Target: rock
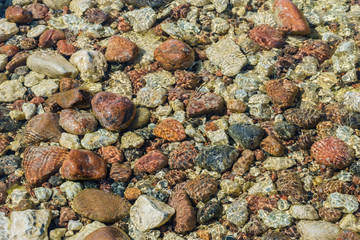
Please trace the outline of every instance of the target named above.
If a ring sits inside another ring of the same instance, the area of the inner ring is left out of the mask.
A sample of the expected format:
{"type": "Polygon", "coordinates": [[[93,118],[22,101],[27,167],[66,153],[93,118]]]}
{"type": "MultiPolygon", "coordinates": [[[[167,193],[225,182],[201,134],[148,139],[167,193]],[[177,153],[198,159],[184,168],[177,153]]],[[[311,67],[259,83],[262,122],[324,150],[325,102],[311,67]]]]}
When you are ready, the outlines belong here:
{"type": "Polygon", "coordinates": [[[259,25],[255,27],[250,31],[249,36],[254,42],[267,49],[276,48],[281,48],[284,44],[284,34],[280,31],[274,28],[267,24],[262,24],[264,25],[259,25]]]}
{"type": "Polygon", "coordinates": [[[29,53],[25,52],[19,52],[8,62],[5,68],[10,72],[14,72],[18,67],[25,66],[26,64],[27,59],[30,55],[29,53]]]}
{"type": "Polygon", "coordinates": [[[25,115],[25,119],[28,120],[29,120],[36,114],[37,106],[33,103],[24,103],[22,106],[22,111],[23,111],[25,115]]]}
{"type": "Polygon", "coordinates": [[[358,210],[359,206],[359,204],[356,197],[352,195],[337,193],[339,192],[335,192],[330,194],[327,198],[325,204],[324,202],[324,207],[336,208],[341,210],[342,212],[347,213],[352,213],[358,210]]]}
{"type": "Polygon", "coordinates": [[[282,170],[287,169],[297,164],[296,163],[292,158],[284,157],[268,157],[263,163],[264,168],[268,170],[274,171],[278,171],[282,170]]]}
{"type": "MultiPolygon", "coordinates": [[[[32,18],[38,20],[43,20],[46,16],[46,15],[49,11],[49,10],[45,5],[38,3],[34,3],[27,6],[27,10],[31,12],[32,14],[32,18]]],[[[16,5],[15,3],[14,5],[16,5]]]]}
{"type": "Polygon", "coordinates": [[[185,187],[186,192],[193,200],[198,202],[201,201],[205,202],[209,200],[212,195],[215,194],[218,189],[217,184],[214,178],[208,175],[204,174],[202,174],[191,180],[187,182],[187,183],[185,187]]]}
{"type": "Polygon", "coordinates": [[[242,148],[254,150],[255,149],[259,146],[265,132],[263,129],[255,125],[245,123],[242,123],[238,124],[234,124],[229,127],[229,134],[242,148]]]}
{"type": "Polygon", "coordinates": [[[81,192],[83,188],[81,183],[77,182],[67,181],[60,185],[60,190],[65,194],[67,199],[70,201],[74,199],[77,194],[81,192]]]}
{"type": "MultiPolygon", "coordinates": [[[[5,204],[7,197],[8,197],[7,188],[6,184],[4,182],[0,182],[0,204],[5,204]]],[[[3,217],[3,215],[2,217],[0,213],[0,223],[2,219],[3,220],[4,220],[3,217]]],[[[1,227],[0,230],[0,236],[2,235],[1,232],[1,227]]]]}
{"type": "Polygon", "coordinates": [[[139,8],[147,6],[154,7],[154,8],[159,7],[162,5],[167,3],[167,0],[124,0],[125,3],[131,5],[135,6],[135,7],[139,8]]]}
{"type": "Polygon", "coordinates": [[[36,198],[41,202],[45,202],[49,200],[51,198],[52,194],[52,189],[50,188],[38,187],[40,188],[35,188],[34,191],[36,198]]]}
{"type": "Polygon", "coordinates": [[[136,44],[125,38],[117,36],[113,36],[109,39],[108,44],[108,46],[105,53],[105,57],[107,61],[112,62],[117,62],[121,63],[130,61],[134,60],[137,56],[139,52],[139,49],[136,44]]]}
{"type": "Polygon", "coordinates": [[[36,26],[35,27],[30,29],[27,33],[27,37],[30,38],[36,38],[40,36],[47,28],[47,26],[46,25],[42,25],[40,24],[36,26]]]}
{"type": "Polygon", "coordinates": [[[124,193],[125,198],[129,200],[129,201],[136,200],[137,200],[138,197],[142,195],[142,193],[140,189],[136,188],[131,188],[127,187],[124,193]]]}
{"type": "Polygon", "coordinates": [[[134,104],[150,108],[154,108],[160,105],[166,100],[166,96],[167,92],[164,88],[156,88],[144,87],[139,90],[139,91],[135,100],[134,98],[134,104]]]}
{"type": "Polygon", "coordinates": [[[105,86],[104,89],[106,92],[110,92],[118,94],[130,98],[128,99],[132,99],[133,93],[132,84],[130,80],[130,79],[126,73],[121,71],[116,71],[110,74],[110,78],[108,81],[108,86],[105,86]]]}
{"type": "Polygon", "coordinates": [[[273,156],[275,156],[279,157],[283,155],[285,150],[285,148],[275,137],[269,136],[262,140],[262,141],[260,144],[260,148],[261,148],[266,152],[273,156]]]}
{"type": "Polygon", "coordinates": [[[48,7],[55,10],[60,10],[64,7],[69,5],[71,1],[72,0],[61,0],[57,1],[51,0],[44,0],[43,3],[48,7]]]}
{"type": "Polygon", "coordinates": [[[175,209],[175,231],[179,233],[184,233],[190,231],[192,231],[196,226],[196,212],[194,208],[192,207],[191,202],[185,191],[181,190],[177,191],[171,195],[169,201],[169,205],[175,209]]]}
{"type": "Polygon", "coordinates": [[[94,114],[97,118],[102,126],[109,130],[116,131],[120,131],[128,127],[131,123],[135,116],[136,108],[133,102],[129,99],[120,95],[113,93],[104,92],[100,92],[95,95],[91,102],[92,108],[94,114]]]}
{"type": "Polygon", "coordinates": [[[342,213],[339,209],[329,208],[323,207],[319,209],[319,215],[323,220],[334,223],[338,221],[342,217],[342,213]]]}
{"type": "Polygon", "coordinates": [[[80,230],[83,226],[83,225],[79,220],[75,221],[76,220],[70,220],[67,227],[68,230],[71,231],[76,230],[74,231],[80,230]]]}
{"type": "Polygon", "coordinates": [[[40,35],[39,40],[39,47],[42,48],[47,48],[55,46],[59,40],[65,40],[66,38],[66,37],[63,31],[55,29],[49,29],[51,30],[46,30],[40,35]]]}
{"type": "Polygon", "coordinates": [[[186,112],[189,117],[196,117],[207,114],[217,115],[221,115],[223,114],[224,104],[224,99],[220,96],[211,92],[203,94],[204,93],[197,93],[191,96],[186,112]]]}
{"type": "Polygon", "coordinates": [[[121,138],[121,148],[125,149],[132,148],[140,148],[145,142],[144,138],[132,132],[125,132],[121,138]]]}
{"type": "Polygon", "coordinates": [[[144,8],[131,11],[130,11],[124,14],[124,17],[129,20],[135,32],[143,32],[148,30],[152,27],[156,20],[156,12],[150,7],[146,7],[144,8]]]}
{"type": "Polygon", "coordinates": [[[122,230],[116,227],[104,227],[96,230],[87,236],[86,236],[84,240],[100,240],[98,239],[105,240],[130,240],[129,236],[122,230]]]}
{"type": "Polygon", "coordinates": [[[58,52],[62,54],[62,55],[69,56],[73,55],[77,50],[77,48],[72,44],[65,40],[59,40],[56,45],[57,47],[58,52]]]}
{"type": "Polygon", "coordinates": [[[15,55],[15,54],[19,52],[19,48],[15,45],[2,45],[4,46],[0,47],[0,54],[4,54],[8,56],[6,57],[11,57],[15,55]]]}
{"type": "Polygon", "coordinates": [[[31,88],[32,92],[38,97],[49,97],[56,92],[57,92],[58,88],[58,84],[56,83],[54,79],[45,79],[47,80],[43,80],[36,85],[32,87],[31,88]]]}
{"type": "Polygon", "coordinates": [[[291,106],[299,90],[299,87],[294,83],[286,79],[282,79],[278,80],[272,80],[268,82],[267,81],[266,88],[267,94],[272,98],[272,102],[278,107],[282,108],[286,108],[291,106]]]}
{"type": "Polygon", "coordinates": [[[75,196],[72,207],[77,213],[93,220],[104,222],[113,222],[118,221],[128,216],[131,205],[127,200],[119,196],[110,194],[98,189],[86,189],[75,196]]]}
{"type": "Polygon", "coordinates": [[[120,134],[111,132],[105,129],[99,129],[99,130],[92,133],[86,133],[81,141],[81,145],[86,149],[91,150],[105,146],[108,146],[116,142],[120,134]]]}
{"type": "Polygon", "coordinates": [[[355,231],[343,230],[336,240],[342,240],[349,239],[358,240],[360,239],[360,235],[354,232],[355,231]]]}
{"type": "Polygon", "coordinates": [[[78,70],[62,56],[54,51],[39,51],[34,53],[27,58],[26,65],[32,70],[39,73],[47,75],[47,76],[52,78],[75,77],[78,75],[78,70]]]}
{"type": "Polygon", "coordinates": [[[303,184],[303,183],[297,173],[290,170],[283,170],[280,172],[278,172],[278,178],[276,182],[277,190],[282,194],[284,194],[288,196],[289,200],[295,203],[304,201],[307,199],[307,195],[304,189],[303,184]]]}
{"type": "Polygon", "coordinates": [[[285,110],[283,115],[288,122],[295,124],[300,127],[306,129],[315,127],[320,120],[321,116],[320,112],[314,109],[306,109],[293,108],[285,110]]]}
{"type": "Polygon", "coordinates": [[[0,84],[0,102],[12,102],[18,99],[19,99],[23,98],[26,91],[26,89],[19,81],[15,80],[10,80],[12,81],[5,81],[0,84]]]}
{"type": "Polygon", "coordinates": [[[172,119],[165,119],[158,124],[153,131],[153,134],[158,137],[165,139],[172,142],[183,141],[186,137],[185,130],[182,124],[176,120],[172,119]]]}
{"type": "Polygon", "coordinates": [[[180,69],[186,69],[190,68],[193,64],[195,59],[194,51],[188,45],[181,41],[173,39],[171,39],[162,43],[154,52],[154,56],[156,61],[158,61],[162,68],[169,71],[172,71],[180,69]]]}
{"type": "Polygon", "coordinates": [[[61,147],[45,146],[32,146],[25,149],[24,154],[23,164],[25,171],[25,176],[28,184],[33,186],[41,184],[45,181],[52,175],[58,171],[67,154],[67,150],[61,147]]]}
{"type": "Polygon", "coordinates": [[[146,125],[148,122],[150,118],[150,112],[147,108],[141,107],[137,108],[136,107],[136,111],[135,116],[131,124],[128,128],[130,130],[134,130],[142,127],[146,125]]]}
{"type": "Polygon", "coordinates": [[[235,162],[232,169],[232,173],[236,174],[237,175],[242,175],[246,173],[249,169],[254,160],[254,153],[250,150],[247,149],[242,152],[242,156],[235,162]]]}
{"type": "Polygon", "coordinates": [[[143,78],[146,82],[146,86],[153,88],[164,87],[162,88],[168,89],[177,82],[176,81],[176,80],[172,73],[164,70],[160,70],[162,71],[158,71],[151,73],[146,74],[143,78]]]}
{"type": "Polygon", "coordinates": [[[205,168],[212,171],[216,171],[220,173],[222,173],[231,167],[236,160],[239,154],[239,151],[235,148],[231,146],[227,145],[220,145],[218,146],[212,146],[204,147],[197,156],[195,160],[195,164],[203,168],[205,168]]]}
{"type": "Polygon", "coordinates": [[[156,171],[161,169],[166,166],[168,161],[167,157],[157,150],[153,150],[142,157],[135,162],[135,166],[137,170],[142,171],[148,172],[149,173],[153,173],[156,171]]]}
{"type": "Polygon", "coordinates": [[[104,146],[106,147],[101,147],[98,152],[99,155],[108,163],[122,162],[124,158],[123,153],[120,149],[115,146],[104,146]]]}
{"type": "Polygon", "coordinates": [[[201,224],[203,224],[207,222],[212,219],[219,217],[222,215],[223,207],[219,202],[208,201],[210,202],[206,203],[204,207],[198,210],[197,215],[197,221],[201,224]]]}
{"type": "Polygon", "coordinates": [[[301,221],[297,223],[297,228],[302,238],[302,239],[311,240],[336,240],[336,239],[340,232],[340,228],[338,225],[324,221],[313,221],[301,220],[301,221]]]}
{"type": "Polygon", "coordinates": [[[309,33],[310,29],[307,21],[303,14],[299,10],[294,3],[290,0],[277,0],[274,2],[273,9],[275,14],[275,18],[277,23],[278,24],[280,29],[290,33],[291,34],[305,35],[309,33]]]}
{"type": "Polygon", "coordinates": [[[60,114],[59,125],[66,131],[72,134],[79,135],[85,135],[83,134],[94,132],[97,127],[97,121],[95,117],[91,113],[84,111],[78,111],[71,109],[65,109],[60,112],[60,114]]]}
{"type": "Polygon", "coordinates": [[[11,213],[10,220],[11,221],[9,239],[18,240],[24,239],[31,240],[48,240],[48,229],[51,219],[51,210],[42,209],[40,210],[36,210],[14,211],[11,213]]]}
{"type": "Polygon", "coordinates": [[[17,34],[19,30],[16,25],[16,23],[14,23],[8,22],[5,18],[1,18],[3,19],[0,19],[0,42],[6,41],[7,40],[14,35],[16,35],[17,34]]]}
{"type": "Polygon", "coordinates": [[[360,108],[358,104],[357,104],[360,100],[360,92],[355,92],[349,91],[344,94],[344,99],[343,103],[347,109],[351,111],[360,112],[360,108]]]}
{"type": "Polygon", "coordinates": [[[96,180],[105,179],[107,172],[106,161],[97,155],[90,151],[86,150],[71,150],[64,161],[60,169],[60,172],[63,177],[70,180],[96,180]]]}
{"type": "Polygon", "coordinates": [[[91,8],[96,6],[96,2],[95,2],[91,0],[74,0],[70,2],[69,9],[77,16],[81,17],[86,10],[91,9],[91,8]]]}
{"type": "Polygon", "coordinates": [[[90,8],[86,10],[84,15],[87,20],[91,23],[95,23],[100,24],[104,23],[108,18],[109,17],[107,13],[104,11],[98,8],[90,8]]]}
{"type": "Polygon", "coordinates": [[[23,124],[22,122],[12,119],[10,115],[11,111],[8,108],[0,106],[0,132],[6,132],[15,131],[20,128],[23,124]]]}
{"type": "Polygon", "coordinates": [[[260,210],[259,212],[259,216],[267,227],[274,228],[281,228],[286,227],[291,225],[293,221],[293,218],[287,213],[276,209],[268,213],[263,210],[260,210]]]}
{"type": "Polygon", "coordinates": [[[8,61],[8,59],[7,55],[3,54],[0,54],[0,71],[3,71],[4,70],[6,65],[7,65],[8,61]]]}
{"type": "Polygon", "coordinates": [[[81,79],[86,82],[95,82],[100,81],[107,69],[107,63],[105,57],[101,52],[93,50],[80,50],[72,54],[72,55],[69,61],[75,66],[79,69],[80,73],[81,79]]]}
{"type": "Polygon", "coordinates": [[[10,222],[9,218],[5,216],[5,212],[1,212],[0,215],[0,239],[9,239],[10,222]]]}
{"type": "Polygon", "coordinates": [[[131,207],[130,212],[130,219],[137,229],[144,232],[145,231],[162,226],[164,224],[175,214],[175,210],[171,207],[160,201],[152,197],[147,196],[143,195],[136,200],[135,204],[131,207]]]}
{"type": "Polygon", "coordinates": [[[315,220],[319,219],[318,213],[312,205],[292,205],[290,209],[290,213],[293,218],[303,220],[315,220]]]}
{"type": "Polygon", "coordinates": [[[350,230],[357,232],[359,232],[360,228],[360,223],[359,218],[352,214],[347,214],[340,220],[339,224],[340,228],[350,230]]]}
{"type": "Polygon", "coordinates": [[[212,64],[220,68],[223,74],[230,77],[234,76],[239,73],[242,67],[246,64],[247,60],[245,55],[241,51],[239,46],[232,40],[227,38],[223,38],[216,43],[212,44],[206,51],[207,56],[212,64]]]}
{"type": "Polygon", "coordinates": [[[226,210],[226,214],[227,220],[239,227],[243,226],[248,219],[247,201],[244,199],[240,199],[230,204],[230,205],[228,209],[226,210]]]}
{"type": "Polygon", "coordinates": [[[293,138],[295,136],[296,132],[296,126],[290,123],[286,122],[278,122],[274,124],[274,129],[278,135],[279,135],[281,139],[285,140],[289,140],[293,138]]]}
{"type": "Polygon", "coordinates": [[[185,141],[181,143],[179,147],[170,153],[169,160],[169,165],[171,169],[188,169],[193,167],[194,165],[193,161],[196,157],[198,154],[198,150],[189,141],[185,141]]]}
{"type": "MultiPolygon", "coordinates": [[[[60,107],[65,108],[72,108],[85,109],[90,107],[90,101],[92,96],[91,93],[85,90],[79,88],[76,88],[61,92],[53,96],[55,101],[60,107]]],[[[48,100],[51,99],[50,97],[48,100]]]]}
{"type": "Polygon", "coordinates": [[[106,227],[106,225],[100,222],[96,221],[95,221],[90,224],[89,224],[82,228],[79,232],[72,236],[66,239],[69,240],[84,240],[93,232],[99,229],[106,227]]]}
{"type": "Polygon", "coordinates": [[[115,182],[128,182],[132,174],[132,170],[129,164],[121,164],[117,162],[116,162],[112,164],[110,172],[110,178],[114,179],[115,182]]]}

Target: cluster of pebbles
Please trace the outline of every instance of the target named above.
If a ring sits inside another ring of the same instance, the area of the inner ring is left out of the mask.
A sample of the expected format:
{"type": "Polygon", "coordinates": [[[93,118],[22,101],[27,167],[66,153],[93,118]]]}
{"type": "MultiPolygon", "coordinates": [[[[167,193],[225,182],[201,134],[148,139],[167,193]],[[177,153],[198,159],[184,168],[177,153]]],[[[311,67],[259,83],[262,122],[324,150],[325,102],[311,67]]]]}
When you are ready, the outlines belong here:
{"type": "Polygon", "coordinates": [[[176,0],[14,0],[0,2],[0,39],[0,239],[7,240],[129,240],[163,239],[168,240],[292,240],[360,240],[360,83],[358,79],[360,71],[360,1],[353,0],[176,0]]]}

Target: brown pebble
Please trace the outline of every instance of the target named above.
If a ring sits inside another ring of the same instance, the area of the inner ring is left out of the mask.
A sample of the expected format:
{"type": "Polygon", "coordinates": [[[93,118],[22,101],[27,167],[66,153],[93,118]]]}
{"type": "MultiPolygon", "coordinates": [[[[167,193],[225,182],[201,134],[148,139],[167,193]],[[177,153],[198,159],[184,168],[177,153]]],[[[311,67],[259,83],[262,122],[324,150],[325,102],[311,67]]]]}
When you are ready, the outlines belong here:
{"type": "Polygon", "coordinates": [[[106,92],[101,92],[96,94],[93,98],[91,102],[93,112],[96,117],[99,121],[102,126],[109,130],[114,131],[120,131],[128,127],[131,123],[135,116],[136,111],[136,107],[134,103],[128,98],[114,93],[106,92]]]}
{"type": "Polygon", "coordinates": [[[27,65],[26,64],[26,62],[27,58],[31,55],[28,53],[22,52],[18,52],[17,54],[13,56],[12,60],[8,62],[5,68],[10,72],[12,72],[18,67],[27,65]]]}
{"type": "Polygon", "coordinates": [[[60,212],[59,222],[59,226],[64,227],[66,227],[68,222],[71,220],[76,220],[77,218],[76,213],[69,207],[61,207],[60,212]]]}
{"type": "Polygon", "coordinates": [[[272,98],[272,102],[278,107],[282,108],[286,108],[291,106],[299,90],[299,87],[294,83],[293,82],[286,79],[280,79],[278,80],[273,80],[269,81],[266,85],[266,90],[268,95],[272,98]]]}
{"type": "Polygon", "coordinates": [[[83,135],[87,133],[90,133],[96,130],[98,123],[95,117],[91,113],[84,111],[78,111],[71,109],[65,109],[60,112],[60,114],[59,125],[66,131],[72,134],[79,135],[83,135]]]}
{"type": "Polygon", "coordinates": [[[119,22],[117,26],[117,29],[122,32],[128,32],[132,30],[132,27],[128,21],[123,17],[119,17],[118,20],[119,22]]]}
{"type": "Polygon", "coordinates": [[[30,23],[32,20],[32,13],[23,8],[19,6],[8,6],[5,12],[5,17],[8,21],[17,23],[22,24],[30,23]]]}
{"type": "Polygon", "coordinates": [[[60,80],[59,87],[60,92],[64,92],[75,88],[79,86],[79,81],[77,79],[69,78],[63,78],[60,80]]]}
{"type": "Polygon", "coordinates": [[[277,199],[273,196],[268,197],[266,196],[249,195],[246,199],[247,200],[248,208],[250,213],[254,214],[258,213],[259,210],[272,211],[272,210],[277,208],[277,199]]]}
{"type": "Polygon", "coordinates": [[[181,143],[179,147],[170,153],[169,160],[169,165],[171,169],[188,169],[193,167],[194,165],[194,160],[198,154],[198,151],[192,143],[188,141],[185,141],[181,143]]]}
{"type": "Polygon", "coordinates": [[[44,48],[55,46],[58,41],[66,39],[66,37],[63,31],[55,29],[49,29],[51,30],[47,30],[42,33],[39,38],[39,47],[44,48]]]}
{"type": "Polygon", "coordinates": [[[117,62],[121,63],[131,61],[135,59],[139,52],[139,49],[136,44],[129,40],[125,38],[118,36],[112,36],[109,40],[105,55],[106,60],[110,62],[117,62]]]}
{"type": "Polygon", "coordinates": [[[196,178],[189,181],[187,183],[185,188],[186,192],[193,200],[198,202],[201,201],[205,202],[209,200],[211,196],[215,194],[218,189],[217,186],[216,180],[212,177],[208,175],[204,174],[197,176],[196,178]]]}
{"type": "Polygon", "coordinates": [[[245,174],[250,168],[250,167],[254,160],[254,154],[251,150],[247,149],[242,152],[242,156],[235,162],[232,169],[232,173],[240,176],[245,174]]]}
{"type": "Polygon", "coordinates": [[[202,240],[211,240],[211,235],[209,231],[210,230],[204,229],[200,229],[196,231],[196,235],[202,240]]]}
{"type": "Polygon", "coordinates": [[[165,178],[169,183],[172,186],[176,185],[176,184],[184,182],[186,178],[186,173],[184,171],[178,170],[170,170],[170,171],[166,173],[165,178]]]}
{"type": "Polygon", "coordinates": [[[60,40],[56,43],[57,49],[60,53],[66,56],[70,56],[76,52],[77,50],[77,48],[72,44],[67,41],[62,39],[63,40],[60,40]]]}
{"type": "Polygon", "coordinates": [[[337,240],[360,240],[360,235],[355,232],[352,232],[354,231],[344,229],[336,239],[337,240]]]}
{"type": "Polygon", "coordinates": [[[290,109],[285,110],[283,115],[288,122],[295,124],[300,127],[306,129],[315,127],[321,119],[321,115],[319,111],[314,109],[290,108],[290,109]]]}
{"type": "Polygon", "coordinates": [[[172,142],[176,142],[184,140],[186,137],[185,130],[182,124],[178,121],[174,119],[165,119],[158,124],[153,131],[153,134],[158,137],[165,139],[172,142]]]}
{"type": "Polygon", "coordinates": [[[282,32],[266,24],[261,25],[257,26],[250,31],[249,35],[252,40],[261,46],[267,48],[265,49],[277,48],[281,48],[284,44],[284,37],[282,32]]]}
{"type": "Polygon", "coordinates": [[[132,170],[130,165],[125,163],[122,164],[118,162],[114,162],[111,167],[110,174],[110,178],[111,178],[116,182],[123,182],[125,183],[129,181],[132,174],[132,170]]]}
{"type": "Polygon", "coordinates": [[[184,70],[176,70],[174,73],[174,75],[176,79],[176,87],[187,89],[195,89],[198,83],[199,79],[197,75],[195,73],[184,70]]]}
{"type": "Polygon", "coordinates": [[[116,162],[120,163],[122,162],[124,158],[123,153],[120,149],[115,146],[102,146],[98,151],[99,155],[108,163],[114,163],[116,162]]]}
{"type": "Polygon", "coordinates": [[[27,10],[31,12],[32,14],[33,19],[40,20],[44,19],[47,14],[49,11],[49,9],[43,4],[38,3],[34,3],[27,6],[27,10]]]}
{"type": "Polygon", "coordinates": [[[106,178],[107,170],[106,161],[97,155],[92,152],[88,150],[73,149],[68,154],[60,169],[60,172],[63,177],[70,180],[98,180],[106,178]]]}
{"type": "Polygon", "coordinates": [[[90,107],[91,93],[85,90],[77,88],[75,88],[70,90],[58,93],[54,96],[55,99],[57,104],[63,108],[72,108],[85,109],[90,107]]]}
{"type": "Polygon", "coordinates": [[[34,38],[25,38],[21,41],[20,46],[20,48],[24,50],[31,50],[37,47],[38,43],[36,39],[34,38]]]}
{"type": "Polygon", "coordinates": [[[291,170],[284,170],[278,173],[278,178],[276,182],[276,185],[279,192],[284,195],[288,197],[290,201],[295,202],[302,202],[306,201],[307,197],[307,195],[304,189],[303,184],[298,174],[295,172],[291,170]]]}
{"type": "Polygon", "coordinates": [[[273,156],[279,157],[283,155],[285,150],[285,148],[275,137],[269,136],[262,140],[262,141],[260,144],[260,148],[264,150],[266,152],[273,156]]]}
{"type": "Polygon", "coordinates": [[[1,206],[3,204],[5,204],[6,199],[8,195],[7,191],[7,187],[5,183],[1,181],[0,184],[0,202],[1,206]]]}
{"type": "Polygon", "coordinates": [[[12,57],[13,56],[18,52],[19,52],[19,48],[15,45],[5,45],[0,47],[0,54],[4,54],[8,56],[8,57],[12,57]]]}
{"type": "Polygon", "coordinates": [[[116,227],[110,226],[112,227],[106,227],[100,228],[94,231],[85,237],[84,240],[130,240],[129,236],[123,231],[120,229],[116,227]]]}
{"type": "Polygon", "coordinates": [[[154,173],[156,171],[161,169],[167,165],[168,161],[167,157],[159,151],[157,150],[153,150],[148,153],[139,159],[135,162],[135,166],[137,170],[146,172],[150,173],[154,173]]]}
{"type": "Polygon", "coordinates": [[[0,156],[1,156],[6,153],[6,151],[10,149],[10,136],[9,138],[8,134],[4,133],[0,133],[0,156]]]}
{"type": "Polygon", "coordinates": [[[142,194],[140,190],[141,189],[135,188],[128,188],[130,187],[126,188],[126,189],[124,193],[125,198],[131,201],[135,200],[142,194]]]}
{"type": "Polygon", "coordinates": [[[37,186],[45,182],[48,178],[59,170],[62,164],[65,159],[68,152],[66,148],[51,146],[32,146],[25,149],[24,154],[23,163],[22,163],[25,170],[25,176],[27,183],[31,186],[37,186]]]}
{"type": "Polygon", "coordinates": [[[196,93],[192,95],[187,106],[186,112],[187,112],[188,117],[196,117],[201,116],[207,114],[217,115],[221,115],[223,114],[224,104],[224,98],[216,94],[209,92],[207,93],[196,93]]]}
{"type": "Polygon", "coordinates": [[[326,182],[319,185],[316,189],[316,191],[320,198],[325,199],[332,193],[339,192],[337,193],[346,194],[353,194],[353,192],[347,184],[340,180],[331,180],[333,181],[326,182]]]}
{"type": "Polygon", "coordinates": [[[194,50],[186,44],[179,40],[171,39],[162,43],[159,47],[155,49],[154,54],[155,59],[165,70],[172,71],[180,69],[186,69],[190,68],[193,64],[195,59],[194,50]]]}
{"type": "Polygon", "coordinates": [[[226,102],[227,108],[231,113],[241,113],[245,112],[247,108],[246,104],[242,101],[235,99],[231,99],[226,102]]]}
{"type": "Polygon", "coordinates": [[[342,214],[342,212],[338,209],[323,207],[319,209],[319,215],[322,219],[326,221],[335,223],[336,222],[341,218],[342,214]]]}
{"type": "Polygon", "coordinates": [[[87,10],[86,10],[85,14],[85,18],[91,23],[101,24],[105,22],[108,18],[108,15],[102,10],[98,8],[91,8],[87,10]]]}
{"type": "Polygon", "coordinates": [[[326,60],[331,58],[332,52],[332,51],[330,47],[326,42],[320,41],[306,41],[295,56],[296,57],[301,59],[306,56],[312,56],[318,59],[318,60],[320,64],[324,62],[326,60]]]}

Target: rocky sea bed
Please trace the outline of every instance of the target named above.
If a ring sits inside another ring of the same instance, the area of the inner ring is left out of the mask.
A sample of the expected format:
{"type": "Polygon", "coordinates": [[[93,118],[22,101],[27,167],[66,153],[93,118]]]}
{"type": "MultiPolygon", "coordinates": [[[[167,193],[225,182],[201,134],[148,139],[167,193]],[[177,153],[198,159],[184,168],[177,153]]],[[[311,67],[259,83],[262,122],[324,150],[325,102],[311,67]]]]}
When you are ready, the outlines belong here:
{"type": "Polygon", "coordinates": [[[360,1],[354,0],[132,0],[0,0],[0,240],[293,240],[360,240],[360,15],[360,1]]]}

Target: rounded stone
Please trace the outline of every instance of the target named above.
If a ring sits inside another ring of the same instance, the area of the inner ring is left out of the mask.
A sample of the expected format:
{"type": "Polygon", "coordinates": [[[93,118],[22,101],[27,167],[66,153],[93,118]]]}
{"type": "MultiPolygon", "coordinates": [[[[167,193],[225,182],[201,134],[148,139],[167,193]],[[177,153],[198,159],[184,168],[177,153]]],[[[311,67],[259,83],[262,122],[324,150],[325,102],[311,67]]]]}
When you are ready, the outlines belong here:
{"type": "Polygon", "coordinates": [[[229,127],[229,134],[242,148],[254,150],[255,149],[259,146],[262,139],[265,133],[265,132],[262,128],[255,125],[243,123],[239,123],[241,124],[234,124],[229,127]]]}
{"type": "Polygon", "coordinates": [[[31,22],[32,20],[32,13],[23,8],[19,6],[10,6],[6,9],[5,13],[5,17],[8,21],[17,23],[21,24],[25,24],[31,22]]]}
{"type": "Polygon", "coordinates": [[[107,61],[112,62],[117,62],[121,63],[131,61],[135,59],[139,52],[139,49],[136,44],[129,40],[125,38],[118,36],[113,36],[109,39],[108,44],[108,46],[105,53],[105,57],[107,61]]]}
{"type": "Polygon", "coordinates": [[[153,134],[158,137],[165,139],[172,142],[183,141],[186,137],[185,130],[182,124],[178,121],[174,119],[165,119],[158,124],[153,131],[153,134]]]}
{"type": "Polygon", "coordinates": [[[167,157],[159,151],[157,150],[153,150],[142,157],[136,161],[135,165],[137,170],[142,171],[148,172],[149,173],[153,173],[156,171],[161,169],[167,165],[168,161],[167,157]]]}
{"type": "Polygon", "coordinates": [[[195,58],[194,52],[191,47],[179,40],[171,39],[162,43],[159,47],[155,49],[154,54],[155,60],[159,62],[162,68],[169,71],[172,71],[180,69],[185,69],[189,68],[193,65],[195,58]]]}
{"type": "Polygon", "coordinates": [[[284,44],[284,36],[282,32],[266,24],[261,25],[257,26],[250,31],[249,35],[252,40],[261,46],[267,48],[267,49],[276,48],[281,48],[284,44]]]}
{"type": "Polygon", "coordinates": [[[98,189],[87,189],[82,191],[76,195],[73,201],[72,207],[77,213],[90,219],[102,222],[115,222],[120,220],[129,215],[131,204],[125,199],[119,196],[110,194],[98,189]]]}
{"type": "Polygon", "coordinates": [[[131,123],[135,116],[136,111],[136,107],[132,101],[126,97],[114,93],[104,92],[100,92],[95,95],[92,100],[91,103],[93,111],[96,117],[99,121],[102,126],[109,130],[116,131],[120,131],[128,127],[131,123]]]}
{"type": "Polygon", "coordinates": [[[73,134],[78,135],[83,135],[87,133],[94,132],[97,127],[98,123],[95,117],[91,113],[83,111],[78,111],[71,109],[65,109],[60,112],[60,116],[59,123],[62,128],[66,131],[73,134]]]}
{"type": "Polygon", "coordinates": [[[55,46],[58,41],[66,39],[66,37],[63,31],[55,29],[45,30],[40,36],[39,41],[39,47],[42,48],[46,48],[50,47],[55,46]]]}
{"type": "Polygon", "coordinates": [[[185,189],[186,193],[194,200],[198,202],[201,201],[205,202],[209,200],[212,195],[215,194],[218,189],[216,181],[214,178],[208,175],[204,174],[202,174],[191,180],[186,183],[185,189]]]}
{"type": "Polygon", "coordinates": [[[130,240],[129,236],[123,231],[121,229],[114,227],[102,227],[104,228],[100,228],[87,235],[84,240],[126,240],[130,240]]]}

